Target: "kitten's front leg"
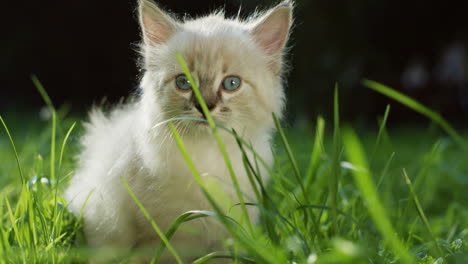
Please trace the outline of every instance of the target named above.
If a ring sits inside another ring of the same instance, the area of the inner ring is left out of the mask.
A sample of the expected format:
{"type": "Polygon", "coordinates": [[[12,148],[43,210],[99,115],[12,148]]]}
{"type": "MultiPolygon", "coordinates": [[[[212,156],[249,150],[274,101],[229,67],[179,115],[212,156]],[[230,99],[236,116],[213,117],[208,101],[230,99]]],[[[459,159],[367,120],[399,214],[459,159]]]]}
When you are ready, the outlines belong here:
{"type": "Polygon", "coordinates": [[[133,215],[124,201],[115,196],[112,198],[102,193],[94,193],[90,198],[84,210],[84,230],[89,246],[97,251],[91,258],[91,263],[111,263],[126,256],[129,252],[131,247],[135,244],[135,232],[133,215]],[[104,255],[104,261],[100,256],[104,255]]]}

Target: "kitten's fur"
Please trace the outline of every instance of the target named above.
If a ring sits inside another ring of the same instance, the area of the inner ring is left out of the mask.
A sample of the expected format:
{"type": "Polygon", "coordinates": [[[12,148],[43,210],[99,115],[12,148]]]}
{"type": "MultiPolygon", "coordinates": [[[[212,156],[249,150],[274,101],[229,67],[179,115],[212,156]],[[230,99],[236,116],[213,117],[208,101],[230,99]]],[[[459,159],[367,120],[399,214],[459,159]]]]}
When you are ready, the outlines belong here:
{"type": "MultiPolygon", "coordinates": [[[[96,109],[90,113],[90,122],[86,124],[86,133],[82,139],[83,150],[79,157],[78,170],[65,194],[71,210],[78,215],[83,206],[85,233],[91,247],[127,248],[151,244],[159,239],[122,184],[121,178],[125,179],[154,219],[164,232],[180,214],[190,210],[210,210],[210,206],[202,194],[179,151],[166,124],[160,123],[175,116],[203,117],[195,106],[196,100],[191,91],[182,91],[177,88],[174,78],[183,72],[176,58],[176,51],[180,53],[186,61],[206,101],[217,106],[211,111],[215,122],[234,129],[246,139],[269,164],[273,162],[270,141],[274,127],[271,112],[281,117],[284,106],[284,95],[282,81],[284,47],[287,40],[292,19],[292,3],[287,1],[256,17],[243,21],[239,19],[225,19],[223,14],[218,13],[192,20],[177,21],[148,0],[139,0],[139,13],[143,39],[142,48],[144,75],[141,82],[141,96],[133,103],[116,108],[108,115],[96,109]],[[222,81],[227,76],[239,76],[243,82],[238,90],[229,92],[222,89],[222,81]]],[[[196,121],[178,121],[176,125],[198,170],[206,178],[215,179],[234,202],[238,202],[224,161],[208,126],[196,121]]],[[[199,229],[200,234],[179,230],[173,240],[176,248],[182,251],[184,246],[200,249],[205,252],[223,233],[222,228],[206,218],[186,224],[199,229]]],[[[242,189],[250,202],[254,196],[246,176],[239,149],[231,135],[221,132],[242,189]]]]}

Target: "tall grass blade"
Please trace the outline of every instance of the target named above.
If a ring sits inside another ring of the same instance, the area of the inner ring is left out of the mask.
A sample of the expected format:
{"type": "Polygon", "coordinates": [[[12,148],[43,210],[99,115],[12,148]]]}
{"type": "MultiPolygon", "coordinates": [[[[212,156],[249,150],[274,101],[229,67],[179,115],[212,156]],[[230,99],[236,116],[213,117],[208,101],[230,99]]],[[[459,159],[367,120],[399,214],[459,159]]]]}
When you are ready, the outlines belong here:
{"type": "Polygon", "coordinates": [[[413,257],[398,237],[386,213],[378,195],[376,187],[371,177],[368,165],[366,161],[362,147],[354,131],[350,128],[345,128],[344,133],[343,140],[348,159],[357,169],[352,170],[352,174],[359,190],[367,204],[367,208],[377,228],[383,237],[389,244],[392,247],[394,254],[400,257],[403,263],[414,263],[413,257]]]}
{"type": "Polygon", "coordinates": [[[433,165],[437,164],[436,162],[437,157],[441,150],[441,142],[439,139],[433,146],[429,155],[425,157],[424,161],[423,166],[420,171],[417,175],[415,179],[416,179],[413,185],[413,189],[418,190],[426,178],[426,176],[430,170],[433,165]]]}
{"type": "Polygon", "coordinates": [[[415,111],[427,117],[440,126],[449,135],[454,139],[457,144],[461,146],[466,150],[468,150],[468,144],[444,118],[439,114],[431,110],[415,100],[389,87],[374,81],[368,80],[363,80],[363,85],[371,89],[387,96],[397,101],[415,111]]]}
{"type": "Polygon", "coordinates": [[[67,144],[68,139],[74,129],[76,125],[76,122],[74,122],[68,130],[64,138],[62,143],[61,148],[59,159],[59,168],[61,168],[63,159],[63,155],[65,151],[65,148],[67,144]]]}
{"type": "Polygon", "coordinates": [[[317,122],[314,141],[311,156],[309,161],[309,165],[306,173],[305,184],[305,188],[308,192],[310,190],[313,180],[314,173],[316,172],[319,163],[319,159],[323,152],[323,138],[325,126],[325,122],[323,118],[322,117],[318,117],[317,122]]]}
{"type": "MultiPolygon", "coordinates": [[[[233,225],[228,221],[226,217],[221,217],[223,216],[223,212],[220,207],[209,193],[206,187],[189,154],[178,132],[175,128],[173,124],[170,123],[169,126],[174,137],[174,139],[180,150],[192,174],[197,182],[201,188],[204,194],[214,211],[217,215],[218,219],[234,238],[238,240],[241,244],[243,246],[252,253],[263,261],[262,263],[284,263],[285,259],[283,255],[278,252],[273,252],[264,246],[266,245],[259,244],[257,240],[250,240],[251,238],[244,236],[240,234],[235,230],[233,225]]],[[[245,206],[245,202],[244,204],[240,204],[241,206],[245,206]]]]}
{"type": "Polygon", "coordinates": [[[183,264],[183,262],[178,254],[170,243],[166,236],[165,235],[161,230],[157,224],[152,218],[148,212],[132,190],[125,179],[121,178],[122,183],[123,183],[125,188],[144,215],[151,224],[153,228],[171,253],[172,253],[176,260],[178,264],[183,264]]]}
{"type": "Polygon", "coordinates": [[[391,164],[394,158],[395,154],[395,152],[392,152],[389,158],[386,163],[384,168],[381,173],[379,179],[377,183],[377,189],[379,189],[381,185],[382,184],[384,179],[387,174],[391,164]]]}
{"type": "MultiPolygon", "coordinates": [[[[0,256],[5,256],[7,248],[10,247],[7,236],[6,237],[7,232],[5,230],[1,230],[5,227],[4,226],[0,226],[0,256]]],[[[1,201],[3,200],[1,196],[0,198],[0,215],[5,215],[3,209],[4,211],[4,207],[2,202],[1,201]]],[[[2,259],[0,259],[0,263],[2,263],[2,259]]]]}
{"type": "MultiPolygon", "coordinates": [[[[209,194],[206,186],[188,153],[188,152],[178,132],[175,128],[173,124],[169,124],[169,127],[174,137],[174,139],[178,146],[191,172],[198,184],[201,188],[205,196],[208,200],[215,211],[219,216],[223,215],[223,213],[221,209],[217,204],[211,195],[209,194]]],[[[231,226],[226,222],[222,222],[225,224],[229,227],[231,226]]],[[[224,219],[221,216],[220,219],[224,219]]]]}
{"type": "Polygon", "coordinates": [[[308,200],[308,196],[304,187],[303,180],[301,176],[301,173],[297,164],[296,158],[295,157],[292,151],[288,141],[281,126],[279,121],[275,114],[273,112],[272,116],[274,120],[276,128],[279,133],[283,146],[285,149],[289,160],[293,168],[294,174],[303,194],[306,201],[308,200]]]}
{"type": "MultiPolygon", "coordinates": [[[[186,222],[200,218],[207,217],[215,217],[216,215],[215,213],[207,211],[189,211],[179,216],[172,224],[168,230],[169,231],[166,231],[165,235],[168,241],[170,241],[170,240],[180,226],[182,224],[186,222]]],[[[166,248],[166,244],[164,243],[160,243],[157,248],[156,251],[155,257],[152,259],[151,263],[158,263],[159,260],[163,253],[165,248],[166,248]]]]}
{"type": "Polygon", "coordinates": [[[373,160],[376,155],[379,145],[380,147],[380,142],[384,133],[385,129],[386,129],[386,125],[390,111],[390,105],[387,105],[385,110],[384,115],[381,121],[380,121],[378,133],[377,137],[373,150],[370,163],[371,165],[373,160]]]}
{"type": "MultiPolygon", "coordinates": [[[[259,190],[258,189],[256,181],[260,178],[255,171],[247,156],[245,152],[242,148],[242,152],[243,158],[242,158],[246,173],[250,184],[254,192],[257,201],[261,202],[262,201],[262,197],[259,190]]],[[[260,188],[263,188],[260,182],[260,188]]]]}
{"type": "Polygon", "coordinates": [[[339,98],[338,85],[336,82],[334,93],[334,122],[333,145],[332,163],[331,172],[331,178],[329,182],[329,188],[330,192],[331,202],[332,234],[338,235],[338,216],[337,212],[338,208],[338,190],[340,167],[341,139],[340,130],[339,105],[339,98]]]}
{"type": "Polygon", "coordinates": [[[0,120],[9,139],[11,145],[14,152],[17,165],[19,172],[21,183],[22,184],[26,183],[23,175],[22,169],[19,158],[18,153],[10,132],[4,120],[0,114],[0,120]]]}
{"type": "Polygon", "coordinates": [[[179,52],[176,55],[180,65],[188,79],[191,84],[192,90],[201,106],[204,114],[209,124],[224,159],[230,175],[238,199],[241,204],[241,209],[243,213],[244,220],[247,224],[252,234],[253,234],[253,226],[250,220],[245,204],[244,198],[241,190],[231,162],[225,146],[216,128],[216,125],[204,100],[202,95],[187,66],[183,58],[179,52]]]}
{"type": "Polygon", "coordinates": [[[30,193],[29,192],[27,203],[28,209],[28,222],[29,228],[31,232],[30,233],[32,242],[31,246],[34,248],[34,252],[36,252],[36,246],[38,241],[37,236],[35,222],[35,210],[33,207],[33,201],[30,193]]]}
{"type": "Polygon", "coordinates": [[[44,88],[42,84],[36,75],[32,74],[34,75],[31,75],[31,79],[36,88],[42,97],[44,101],[50,109],[51,111],[55,111],[55,108],[48,94],[44,88]]]}
{"type": "Polygon", "coordinates": [[[55,180],[55,144],[56,140],[57,120],[57,113],[55,108],[48,94],[40,81],[37,77],[36,75],[31,75],[31,78],[33,83],[51,112],[52,116],[52,120],[51,143],[50,166],[50,179],[55,180]]]}
{"type": "Polygon", "coordinates": [[[18,244],[22,246],[23,244],[23,240],[21,236],[20,235],[19,229],[17,225],[15,214],[14,214],[8,199],[6,197],[5,200],[7,211],[8,216],[11,223],[12,229],[17,242],[18,242],[18,244]]]}
{"type": "Polygon", "coordinates": [[[52,114],[52,126],[51,137],[50,156],[50,179],[53,181],[57,180],[56,179],[55,171],[56,163],[55,155],[56,145],[56,140],[57,120],[57,115],[55,111],[53,111],[52,114]]]}
{"type": "Polygon", "coordinates": [[[427,232],[435,244],[439,254],[439,258],[443,256],[443,252],[441,248],[439,246],[437,242],[431,227],[427,218],[423,210],[419,200],[414,189],[411,181],[407,174],[406,169],[403,168],[403,175],[405,182],[408,187],[419,216],[425,227],[427,231],[427,232]]]}
{"type": "Polygon", "coordinates": [[[256,263],[254,260],[249,258],[237,255],[237,253],[234,257],[230,252],[225,251],[222,251],[218,252],[213,252],[206,255],[194,261],[192,264],[201,264],[209,262],[210,263],[215,263],[210,260],[219,259],[233,259],[237,258],[241,260],[241,263],[249,263],[247,264],[253,263],[251,264],[256,263]]]}
{"type": "MultiPolygon", "coordinates": [[[[280,136],[282,144],[286,151],[289,160],[293,168],[297,183],[299,185],[305,204],[311,204],[309,194],[306,190],[304,183],[304,179],[301,177],[301,173],[297,164],[297,162],[293,152],[276,115],[273,113],[272,115],[278,132],[280,136]]],[[[318,236],[321,234],[319,230],[319,226],[316,219],[315,215],[310,209],[310,217],[304,214],[304,219],[305,223],[308,219],[312,220],[312,223],[315,230],[313,236],[318,236]]],[[[298,202],[302,204],[302,201],[298,202]]]]}
{"type": "MultiPolygon", "coordinates": [[[[232,130],[232,134],[234,135],[237,144],[240,150],[241,150],[244,167],[247,174],[247,176],[255,194],[256,198],[259,203],[263,200],[259,190],[259,187],[262,193],[265,193],[264,185],[260,173],[260,169],[258,165],[258,161],[254,154],[254,160],[256,165],[255,169],[248,156],[243,143],[240,137],[235,130],[232,130]]],[[[250,146],[252,150],[254,148],[250,146]]]]}

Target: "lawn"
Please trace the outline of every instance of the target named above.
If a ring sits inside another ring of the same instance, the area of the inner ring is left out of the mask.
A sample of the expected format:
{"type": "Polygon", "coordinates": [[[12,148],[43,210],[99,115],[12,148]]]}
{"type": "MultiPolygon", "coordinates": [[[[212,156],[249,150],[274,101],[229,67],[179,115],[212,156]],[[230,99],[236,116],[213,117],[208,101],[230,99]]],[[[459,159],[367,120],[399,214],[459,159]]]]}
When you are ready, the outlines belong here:
{"type": "MultiPolygon", "coordinates": [[[[294,125],[282,124],[275,140],[275,167],[271,169],[271,181],[257,183],[259,204],[241,206],[258,206],[262,213],[260,224],[251,229],[240,223],[219,218],[233,236],[226,244],[226,251],[212,253],[200,258],[196,263],[204,263],[215,257],[229,257],[239,263],[468,263],[468,148],[466,131],[454,129],[439,116],[411,100],[398,94],[385,93],[428,117],[426,124],[407,126],[387,122],[392,108],[382,106],[382,113],[375,125],[353,127],[339,120],[339,99],[336,95],[334,120],[324,120],[318,116],[315,122],[294,125]]],[[[83,117],[71,116],[64,107],[55,112],[49,103],[49,113],[1,113],[5,126],[0,125],[0,263],[84,263],[90,254],[107,254],[88,250],[81,230],[82,222],[68,212],[61,194],[74,170],[73,156],[77,152],[83,117]]],[[[246,160],[246,167],[255,182],[261,160],[246,160]]],[[[173,227],[195,217],[213,217],[207,212],[181,216],[173,227]]],[[[162,243],[155,252],[155,260],[165,248],[162,243]]],[[[248,146],[241,142],[240,146],[249,152],[248,146]]],[[[216,205],[216,197],[209,197],[212,201],[216,205]]],[[[170,240],[170,231],[165,236],[170,240]]]]}

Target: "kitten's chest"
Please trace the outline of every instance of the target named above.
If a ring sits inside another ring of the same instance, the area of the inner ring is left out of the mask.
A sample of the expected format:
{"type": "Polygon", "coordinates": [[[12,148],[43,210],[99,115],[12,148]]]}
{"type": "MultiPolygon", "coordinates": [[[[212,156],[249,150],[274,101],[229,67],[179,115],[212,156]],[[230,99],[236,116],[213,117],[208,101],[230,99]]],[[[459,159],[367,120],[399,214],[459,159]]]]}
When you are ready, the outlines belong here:
{"type": "MultiPolygon", "coordinates": [[[[214,139],[210,140],[188,141],[184,143],[191,161],[197,173],[203,182],[211,186],[215,185],[233,199],[235,195],[235,191],[232,179],[233,175],[239,184],[242,192],[248,196],[253,196],[253,190],[250,182],[247,176],[242,153],[238,145],[234,139],[224,139],[223,142],[227,155],[228,162],[223,155],[218,144],[214,139]],[[231,172],[228,168],[227,162],[230,163],[234,176],[231,172]]],[[[172,149],[165,151],[161,160],[163,164],[160,168],[159,172],[163,178],[164,185],[173,188],[184,188],[189,189],[193,188],[200,189],[195,177],[190,169],[186,160],[176,145],[172,149]]],[[[258,140],[254,147],[256,153],[268,167],[272,165],[272,156],[270,146],[267,140],[258,140]]],[[[246,150],[246,154],[250,162],[255,165],[258,162],[251,151],[246,150]]],[[[266,168],[260,165],[260,176],[266,180],[267,174],[266,168]]]]}
{"type": "MultiPolygon", "coordinates": [[[[160,153],[159,160],[160,165],[152,173],[147,175],[137,182],[139,193],[139,197],[154,219],[158,219],[161,227],[166,228],[181,214],[191,210],[212,210],[200,187],[181,153],[179,149],[174,148],[160,153]]],[[[237,202],[234,196],[234,190],[230,176],[224,159],[217,145],[211,145],[204,142],[196,142],[194,143],[185,143],[191,159],[203,183],[215,189],[215,193],[211,192],[211,194],[224,196],[222,197],[215,197],[216,201],[225,198],[237,202]]],[[[244,178],[242,171],[236,169],[242,167],[241,160],[237,158],[240,154],[238,150],[230,146],[226,146],[237,177],[240,179],[244,178]]],[[[140,225],[145,225],[145,219],[141,217],[140,225]]],[[[228,206],[232,206],[230,200],[228,206]]]]}
{"type": "MultiPolygon", "coordinates": [[[[222,185],[230,186],[231,181],[229,171],[227,167],[226,161],[221,152],[218,145],[214,140],[210,141],[207,140],[203,141],[197,141],[184,143],[191,161],[202,180],[215,179],[222,185]]],[[[164,165],[160,168],[169,174],[173,180],[177,180],[189,182],[195,181],[195,178],[187,162],[186,158],[182,155],[180,150],[176,146],[169,150],[163,159],[164,165]]],[[[241,161],[241,154],[237,146],[226,142],[225,145],[229,160],[235,169],[235,172],[238,177],[241,177],[243,173],[239,168],[243,168],[241,161]]]]}

